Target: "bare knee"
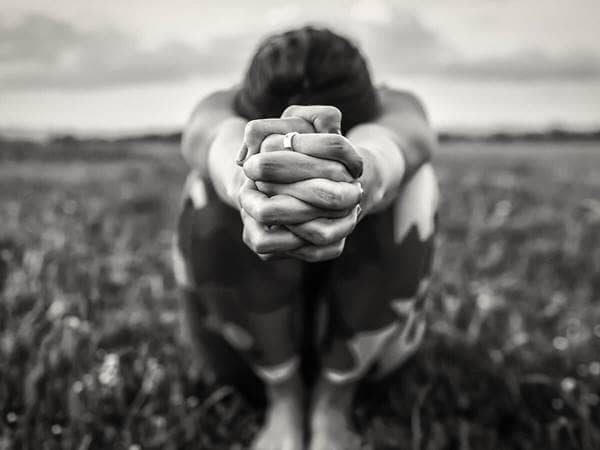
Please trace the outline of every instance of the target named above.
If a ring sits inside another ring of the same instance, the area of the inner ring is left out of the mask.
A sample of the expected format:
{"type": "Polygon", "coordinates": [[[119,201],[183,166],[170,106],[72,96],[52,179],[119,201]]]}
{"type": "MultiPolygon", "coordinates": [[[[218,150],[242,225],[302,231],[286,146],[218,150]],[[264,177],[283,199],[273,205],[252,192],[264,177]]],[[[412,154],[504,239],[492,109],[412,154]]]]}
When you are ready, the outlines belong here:
{"type": "Polygon", "coordinates": [[[437,211],[439,200],[439,190],[436,177],[432,165],[429,163],[421,167],[408,182],[394,205],[394,238],[395,242],[399,242],[403,239],[413,226],[416,226],[420,237],[423,241],[427,239],[435,232],[435,218],[437,211]]]}

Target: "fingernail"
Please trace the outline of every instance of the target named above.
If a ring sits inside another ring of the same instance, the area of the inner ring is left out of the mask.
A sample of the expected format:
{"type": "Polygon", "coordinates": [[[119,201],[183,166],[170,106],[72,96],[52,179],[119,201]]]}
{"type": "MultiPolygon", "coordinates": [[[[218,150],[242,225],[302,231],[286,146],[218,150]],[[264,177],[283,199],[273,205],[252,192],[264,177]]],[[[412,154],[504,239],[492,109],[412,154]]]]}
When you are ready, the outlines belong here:
{"type": "Polygon", "coordinates": [[[358,186],[359,190],[359,202],[361,198],[362,200],[362,198],[364,194],[364,190],[361,182],[357,181],[357,182],[353,183],[358,186]]]}
{"type": "Polygon", "coordinates": [[[247,144],[243,143],[237,156],[236,162],[239,166],[243,166],[248,150],[247,144]]]}
{"type": "Polygon", "coordinates": [[[362,176],[363,172],[364,165],[363,164],[362,159],[358,165],[357,169],[357,173],[356,178],[358,178],[362,176]]]}
{"type": "Polygon", "coordinates": [[[360,205],[360,204],[356,206],[356,216],[359,217],[362,211],[362,207],[360,205]]]}

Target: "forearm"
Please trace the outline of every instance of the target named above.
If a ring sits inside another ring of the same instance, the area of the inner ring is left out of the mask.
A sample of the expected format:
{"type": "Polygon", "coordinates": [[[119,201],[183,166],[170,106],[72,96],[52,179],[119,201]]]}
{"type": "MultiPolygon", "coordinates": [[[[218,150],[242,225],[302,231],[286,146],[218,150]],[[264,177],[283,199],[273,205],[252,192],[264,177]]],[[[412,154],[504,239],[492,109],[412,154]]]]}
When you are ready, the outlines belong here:
{"type": "Polygon", "coordinates": [[[182,154],[184,158],[190,167],[205,177],[208,176],[208,154],[212,144],[216,138],[221,126],[225,121],[238,117],[234,111],[233,106],[233,99],[235,95],[235,89],[229,89],[212,93],[200,101],[193,112],[183,132],[181,148],[182,154]]]}
{"type": "Polygon", "coordinates": [[[247,122],[243,119],[238,117],[233,117],[222,122],[219,126],[213,140],[210,144],[207,154],[207,160],[208,176],[217,194],[221,200],[237,209],[239,208],[237,200],[237,193],[246,179],[242,169],[236,162],[236,158],[242,144],[244,136],[244,130],[247,122]]]}
{"type": "Polygon", "coordinates": [[[361,202],[361,207],[364,215],[378,212],[386,208],[398,195],[406,170],[406,165],[402,150],[388,129],[380,125],[374,124],[364,124],[354,128],[348,133],[348,138],[355,147],[363,160],[363,173],[359,179],[363,187],[364,193],[361,202]]]}
{"type": "Polygon", "coordinates": [[[408,180],[420,167],[431,159],[437,145],[437,139],[428,121],[424,107],[418,98],[409,92],[392,90],[387,88],[382,88],[379,90],[382,109],[381,115],[372,122],[385,128],[389,137],[394,141],[402,153],[405,163],[404,181],[408,180]]]}
{"type": "Polygon", "coordinates": [[[426,163],[431,160],[437,142],[433,132],[426,122],[419,121],[413,124],[413,127],[404,127],[399,130],[390,129],[386,127],[388,131],[390,139],[392,139],[401,153],[405,163],[404,176],[404,182],[409,179],[426,163]]]}

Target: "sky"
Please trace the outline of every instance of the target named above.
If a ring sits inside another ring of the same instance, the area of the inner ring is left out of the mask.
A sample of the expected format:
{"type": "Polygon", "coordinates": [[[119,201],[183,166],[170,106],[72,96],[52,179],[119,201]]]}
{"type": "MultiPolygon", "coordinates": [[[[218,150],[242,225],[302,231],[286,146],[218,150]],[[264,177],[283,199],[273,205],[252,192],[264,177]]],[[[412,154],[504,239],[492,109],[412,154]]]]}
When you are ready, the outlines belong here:
{"type": "Polygon", "coordinates": [[[25,129],[31,130],[115,133],[154,129],[176,129],[182,127],[195,103],[210,90],[231,85],[240,79],[257,42],[267,34],[310,23],[326,25],[356,41],[368,58],[376,81],[413,90],[424,100],[435,127],[447,129],[541,128],[560,125],[578,128],[600,127],[600,3],[596,0],[423,0],[416,2],[397,0],[306,0],[291,2],[264,0],[254,2],[227,0],[145,0],[53,0],[4,0],[0,13],[0,130],[25,129]]]}

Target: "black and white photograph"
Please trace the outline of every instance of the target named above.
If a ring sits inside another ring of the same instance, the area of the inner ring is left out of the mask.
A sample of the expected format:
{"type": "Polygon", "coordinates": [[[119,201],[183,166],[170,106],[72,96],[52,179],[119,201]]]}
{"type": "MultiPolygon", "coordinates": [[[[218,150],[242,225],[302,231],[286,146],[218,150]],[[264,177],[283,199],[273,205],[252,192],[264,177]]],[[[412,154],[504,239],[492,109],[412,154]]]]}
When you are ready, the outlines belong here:
{"type": "Polygon", "coordinates": [[[596,0],[255,0],[2,0],[0,6],[0,450],[600,450],[600,2],[596,0]]]}

